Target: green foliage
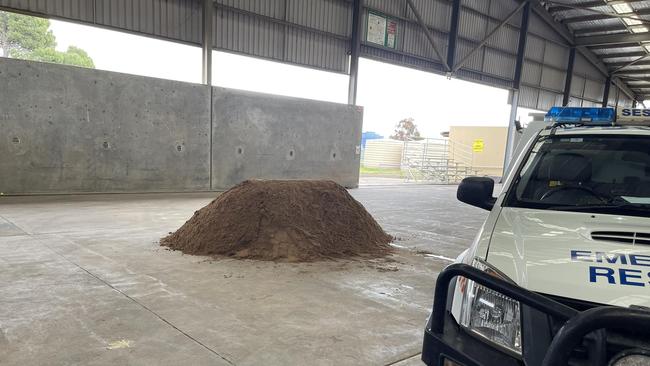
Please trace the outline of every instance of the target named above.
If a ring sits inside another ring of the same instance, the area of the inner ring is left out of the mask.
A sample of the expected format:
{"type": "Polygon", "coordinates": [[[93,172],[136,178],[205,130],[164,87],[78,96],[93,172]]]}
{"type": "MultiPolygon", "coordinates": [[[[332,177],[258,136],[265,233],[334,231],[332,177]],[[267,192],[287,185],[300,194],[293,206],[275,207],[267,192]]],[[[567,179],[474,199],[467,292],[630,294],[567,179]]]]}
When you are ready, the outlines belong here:
{"type": "Polygon", "coordinates": [[[0,11],[0,49],[2,52],[1,56],[37,61],[80,66],[90,68],[94,68],[94,62],[85,51],[77,47],[71,46],[64,52],[55,50],[56,40],[54,34],[49,29],[50,24],[48,19],[34,17],[0,11]]]}
{"type": "Polygon", "coordinates": [[[80,66],[90,68],[95,68],[93,60],[89,57],[85,51],[71,45],[66,52],[60,52],[50,48],[38,49],[32,52],[23,55],[20,58],[28,60],[37,61],[80,66]]]}
{"type": "Polygon", "coordinates": [[[420,134],[413,118],[407,118],[398,122],[393,134],[390,137],[391,139],[403,141],[421,140],[423,139],[420,134]]]}

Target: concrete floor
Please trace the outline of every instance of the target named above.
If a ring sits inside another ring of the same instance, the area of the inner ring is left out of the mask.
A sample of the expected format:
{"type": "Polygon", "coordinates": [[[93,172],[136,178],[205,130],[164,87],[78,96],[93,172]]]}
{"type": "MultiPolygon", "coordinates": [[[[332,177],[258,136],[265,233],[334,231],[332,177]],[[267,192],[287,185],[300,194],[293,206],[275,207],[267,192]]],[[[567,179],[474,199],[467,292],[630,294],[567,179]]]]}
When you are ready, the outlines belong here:
{"type": "Polygon", "coordinates": [[[366,206],[388,232],[398,237],[399,250],[389,258],[370,261],[345,261],[298,264],[246,261],[189,256],[159,248],[156,240],[179,227],[197,209],[208,203],[215,194],[175,194],[15,197],[0,197],[0,365],[414,365],[418,365],[424,322],[430,310],[435,279],[440,269],[469,245],[486,212],[456,203],[454,186],[375,186],[357,189],[351,193],[366,206]]]}

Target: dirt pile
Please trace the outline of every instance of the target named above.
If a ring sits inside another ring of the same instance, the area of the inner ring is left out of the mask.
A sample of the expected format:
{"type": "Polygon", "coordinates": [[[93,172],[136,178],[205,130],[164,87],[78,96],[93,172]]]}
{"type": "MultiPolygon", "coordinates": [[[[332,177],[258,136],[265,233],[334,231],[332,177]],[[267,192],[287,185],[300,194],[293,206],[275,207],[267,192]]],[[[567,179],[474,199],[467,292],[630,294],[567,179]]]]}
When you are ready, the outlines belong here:
{"type": "Polygon", "coordinates": [[[385,233],[363,206],[353,198],[342,186],[330,181],[276,181],[246,181],[221,194],[209,204],[198,211],[180,229],[161,240],[161,245],[189,254],[202,255],[219,255],[241,258],[298,262],[332,258],[346,258],[358,256],[378,257],[389,253],[392,237],[385,233]]]}

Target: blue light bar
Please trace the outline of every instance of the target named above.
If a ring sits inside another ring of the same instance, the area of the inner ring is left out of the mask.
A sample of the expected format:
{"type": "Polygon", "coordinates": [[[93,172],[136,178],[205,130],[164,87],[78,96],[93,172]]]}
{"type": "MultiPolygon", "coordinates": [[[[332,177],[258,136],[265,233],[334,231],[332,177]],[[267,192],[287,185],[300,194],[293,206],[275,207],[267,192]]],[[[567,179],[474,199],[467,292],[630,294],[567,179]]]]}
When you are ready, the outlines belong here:
{"type": "Polygon", "coordinates": [[[615,110],[612,108],[592,108],[570,107],[552,107],[545,116],[545,121],[557,124],[573,124],[596,125],[612,125],[615,120],[615,110]]]}

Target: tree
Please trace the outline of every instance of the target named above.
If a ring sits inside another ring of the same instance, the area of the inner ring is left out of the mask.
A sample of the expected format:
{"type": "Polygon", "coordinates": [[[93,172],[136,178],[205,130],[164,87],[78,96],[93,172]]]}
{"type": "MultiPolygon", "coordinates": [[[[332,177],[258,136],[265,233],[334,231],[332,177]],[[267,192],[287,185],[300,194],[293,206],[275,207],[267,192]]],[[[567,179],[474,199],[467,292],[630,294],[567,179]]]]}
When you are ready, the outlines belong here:
{"type": "Polygon", "coordinates": [[[421,137],[413,118],[406,118],[399,121],[394,131],[394,134],[390,136],[391,139],[403,141],[422,140],[423,138],[421,137]]]}
{"type": "Polygon", "coordinates": [[[91,57],[83,50],[77,47],[71,46],[64,52],[56,50],[56,40],[54,35],[49,28],[50,25],[49,20],[35,17],[0,11],[0,46],[1,56],[29,60],[71,65],[94,68],[94,63],[91,57]]]}

